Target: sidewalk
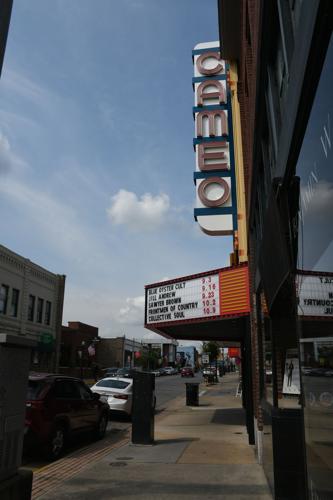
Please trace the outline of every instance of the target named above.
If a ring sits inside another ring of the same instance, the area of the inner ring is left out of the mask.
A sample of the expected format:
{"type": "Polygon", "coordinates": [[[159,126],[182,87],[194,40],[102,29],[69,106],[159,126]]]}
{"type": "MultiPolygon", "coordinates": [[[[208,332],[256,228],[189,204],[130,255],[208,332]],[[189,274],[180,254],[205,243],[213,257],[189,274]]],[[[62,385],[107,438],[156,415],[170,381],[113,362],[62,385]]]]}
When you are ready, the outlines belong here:
{"type": "Polygon", "coordinates": [[[60,487],[39,498],[51,500],[91,500],[97,498],[101,500],[126,499],[131,500],[179,500],[183,499],[194,500],[210,499],[241,500],[245,499],[262,500],[272,500],[262,468],[257,463],[252,445],[248,445],[244,412],[241,406],[241,398],[236,398],[237,374],[228,374],[217,384],[209,386],[200,385],[200,407],[186,407],[184,397],[173,400],[163,412],[155,417],[155,444],[151,446],[136,446],[129,443],[125,444],[94,462],[72,478],[63,481],[60,487]]]}

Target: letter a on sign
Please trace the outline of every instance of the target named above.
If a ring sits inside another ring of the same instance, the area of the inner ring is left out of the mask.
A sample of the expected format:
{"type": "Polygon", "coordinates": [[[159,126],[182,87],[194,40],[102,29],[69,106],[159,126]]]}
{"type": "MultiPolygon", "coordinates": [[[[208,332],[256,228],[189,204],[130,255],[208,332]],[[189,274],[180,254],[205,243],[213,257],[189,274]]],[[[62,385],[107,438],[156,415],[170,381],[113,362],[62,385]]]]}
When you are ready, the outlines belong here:
{"type": "Polygon", "coordinates": [[[226,99],[226,92],[224,87],[219,80],[215,80],[217,81],[211,80],[206,80],[199,85],[197,89],[197,106],[204,106],[204,100],[218,99],[219,104],[223,104],[227,102],[226,99]],[[207,90],[209,89],[215,89],[214,92],[207,90]]]}

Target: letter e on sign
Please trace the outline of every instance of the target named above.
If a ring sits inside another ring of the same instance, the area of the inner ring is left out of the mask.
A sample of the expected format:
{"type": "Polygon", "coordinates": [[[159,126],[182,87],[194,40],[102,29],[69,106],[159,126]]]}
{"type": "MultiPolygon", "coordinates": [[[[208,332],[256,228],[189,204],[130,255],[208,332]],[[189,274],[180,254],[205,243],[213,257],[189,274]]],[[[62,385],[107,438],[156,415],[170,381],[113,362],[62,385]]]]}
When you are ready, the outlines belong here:
{"type": "Polygon", "coordinates": [[[226,142],[212,142],[208,143],[202,143],[197,145],[198,163],[199,169],[202,171],[228,170],[229,168],[225,153],[223,149],[228,147],[226,142]]]}

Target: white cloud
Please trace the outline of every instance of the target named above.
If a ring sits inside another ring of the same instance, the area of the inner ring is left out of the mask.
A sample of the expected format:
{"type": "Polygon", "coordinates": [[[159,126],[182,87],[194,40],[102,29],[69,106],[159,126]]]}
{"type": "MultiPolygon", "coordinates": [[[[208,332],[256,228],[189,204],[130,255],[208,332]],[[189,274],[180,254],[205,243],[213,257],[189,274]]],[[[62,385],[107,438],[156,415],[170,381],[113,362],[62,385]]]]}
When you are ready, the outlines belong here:
{"type": "Polygon", "coordinates": [[[21,160],[12,152],[8,138],[0,132],[0,174],[4,174],[9,172],[13,170],[17,167],[24,166],[24,162],[21,160]]]}
{"type": "Polygon", "coordinates": [[[143,194],[139,200],[135,193],[121,189],[118,193],[111,198],[111,205],[107,210],[108,217],[113,225],[124,225],[133,230],[139,231],[146,230],[152,230],[162,225],[166,218],[170,205],[169,196],[163,193],[155,196],[149,193],[143,194]]]}
{"type": "Polygon", "coordinates": [[[126,298],[126,305],[120,309],[119,314],[118,321],[123,324],[127,324],[138,325],[142,326],[144,322],[144,314],[145,296],[139,296],[132,298],[126,298]]]}

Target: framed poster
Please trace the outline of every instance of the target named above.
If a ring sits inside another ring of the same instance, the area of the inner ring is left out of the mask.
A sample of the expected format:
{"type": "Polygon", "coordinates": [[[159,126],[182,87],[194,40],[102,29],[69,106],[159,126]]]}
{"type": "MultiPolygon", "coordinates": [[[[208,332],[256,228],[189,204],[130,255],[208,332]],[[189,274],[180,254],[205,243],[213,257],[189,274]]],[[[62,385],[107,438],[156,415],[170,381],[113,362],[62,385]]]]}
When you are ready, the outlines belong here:
{"type": "Polygon", "coordinates": [[[300,395],[300,379],[299,364],[298,353],[296,349],[289,349],[286,353],[285,368],[284,372],[283,387],[283,393],[287,394],[300,395]]]}

